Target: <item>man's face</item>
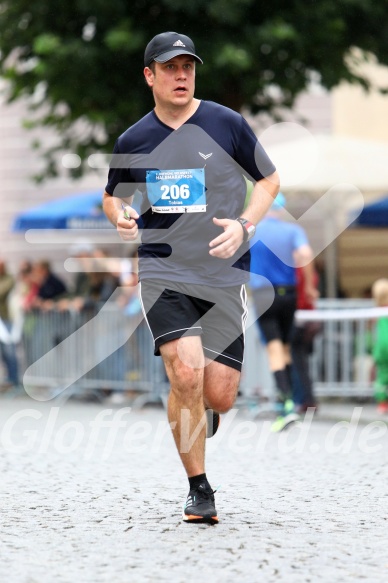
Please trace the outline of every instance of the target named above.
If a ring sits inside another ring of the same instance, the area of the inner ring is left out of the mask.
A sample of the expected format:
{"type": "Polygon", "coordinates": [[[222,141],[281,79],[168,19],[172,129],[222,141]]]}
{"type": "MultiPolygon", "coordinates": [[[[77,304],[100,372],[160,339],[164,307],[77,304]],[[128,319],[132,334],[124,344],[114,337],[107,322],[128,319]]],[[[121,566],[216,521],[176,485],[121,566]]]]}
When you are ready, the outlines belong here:
{"type": "Polygon", "coordinates": [[[164,63],[160,63],[154,62],[155,74],[150,68],[146,67],[144,71],[147,83],[152,89],[156,105],[169,107],[171,106],[184,107],[193,99],[195,86],[195,60],[191,57],[187,55],[180,55],[164,63]]]}

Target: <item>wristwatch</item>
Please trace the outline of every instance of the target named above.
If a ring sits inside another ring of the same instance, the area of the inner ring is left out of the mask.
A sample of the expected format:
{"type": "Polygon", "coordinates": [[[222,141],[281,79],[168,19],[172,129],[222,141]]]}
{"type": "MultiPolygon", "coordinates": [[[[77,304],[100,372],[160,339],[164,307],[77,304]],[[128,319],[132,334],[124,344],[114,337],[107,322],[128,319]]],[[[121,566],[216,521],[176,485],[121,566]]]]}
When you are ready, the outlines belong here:
{"type": "Polygon", "coordinates": [[[236,219],[241,225],[243,229],[244,236],[243,237],[243,242],[246,242],[250,240],[254,235],[256,231],[256,229],[255,225],[246,219],[240,217],[236,219]]]}

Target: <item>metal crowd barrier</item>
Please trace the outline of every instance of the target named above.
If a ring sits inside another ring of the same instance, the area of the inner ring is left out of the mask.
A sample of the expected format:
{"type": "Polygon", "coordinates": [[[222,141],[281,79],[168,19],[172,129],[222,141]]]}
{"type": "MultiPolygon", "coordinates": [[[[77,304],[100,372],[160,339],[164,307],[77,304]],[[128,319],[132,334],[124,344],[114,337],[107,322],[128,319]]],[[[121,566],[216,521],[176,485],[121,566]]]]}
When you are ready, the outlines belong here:
{"type": "Polygon", "coordinates": [[[161,359],[154,356],[151,336],[146,324],[140,314],[128,315],[114,303],[107,302],[106,304],[82,311],[33,310],[25,315],[22,344],[24,369],[23,383],[27,390],[36,394],[39,389],[52,391],[53,396],[63,393],[63,397],[93,391],[131,391],[135,394],[143,393],[146,397],[143,402],[163,400],[169,387],[161,359]]]}
{"type": "MultiPolygon", "coordinates": [[[[21,349],[25,386],[51,390],[58,394],[62,389],[67,396],[89,390],[98,391],[102,389],[133,392],[144,396],[141,402],[163,400],[168,392],[169,388],[161,358],[154,357],[150,333],[142,317],[127,315],[117,304],[108,302],[105,306],[79,312],[50,310],[46,312],[33,311],[25,315],[21,349]]],[[[314,350],[309,360],[316,396],[367,397],[373,394],[372,361],[370,346],[374,316],[369,316],[370,304],[369,300],[352,302],[345,300],[320,300],[317,311],[305,313],[305,319],[315,319],[318,315],[323,326],[314,341],[314,350]]],[[[246,357],[243,369],[241,388],[243,394],[251,394],[253,386],[267,384],[266,389],[270,391],[270,376],[266,367],[265,351],[259,340],[253,324],[246,337],[246,357]]]]}
{"type": "MultiPolygon", "coordinates": [[[[319,397],[370,398],[374,391],[374,366],[371,352],[374,334],[374,321],[379,314],[388,316],[388,309],[375,309],[372,301],[367,299],[322,299],[317,302],[317,310],[297,312],[296,319],[302,322],[319,322],[320,328],[313,341],[313,349],[309,359],[309,366],[315,395],[319,397]]],[[[243,392],[250,398],[260,395],[268,399],[273,399],[275,390],[273,379],[269,371],[265,348],[261,341],[252,315],[254,309],[251,304],[249,308],[250,316],[247,323],[252,325],[246,332],[246,356],[243,369],[242,382],[243,392]]]]}
{"type": "Polygon", "coordinates": [[[366,299],[328,299],[319,301],[316,310],[311,311],[299,312],[299,320],[320,322],[321,329],[314,340],[313,350],[310,360],[310,370],[313,381],[315,393],[319,396],[325,396],[365,398],[373,396],[374,390],[374,364],[372,354],[374,338],[374,322],[379,315],[388,315],[387,310],[374,308],[373,301],[366,299]]]}

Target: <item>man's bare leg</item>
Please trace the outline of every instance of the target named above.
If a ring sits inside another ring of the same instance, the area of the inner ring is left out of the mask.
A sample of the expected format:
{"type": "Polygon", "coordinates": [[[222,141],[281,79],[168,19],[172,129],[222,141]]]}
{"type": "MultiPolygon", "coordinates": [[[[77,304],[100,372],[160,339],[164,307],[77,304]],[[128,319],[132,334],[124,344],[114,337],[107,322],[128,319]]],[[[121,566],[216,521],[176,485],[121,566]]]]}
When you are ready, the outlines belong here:
{"type": "Polygon", "coordinates": [[[289,345],[286,345],[278,339],[274,339],[267,343],[267,351],[269,363],[269,367],[272,372],[284,369],[291,362],[290,351],[289,345]]]}
{"type": "Polygon", "coordinates": [[[224,413],[233,405],[241,373],[218,363],[206,361],[206,366],[200,337],[184,337],[179,340],[168,342],[160,349],[171,385],[168,406],[168,415],[178,452],[189,479],[190,489],[183,515],[184,522],[207,522],[213,524],[219,522],[215,507],[214,494],[206,477],[205,466],[205,438],[206,434],[205,413],[205,406],[224,413]],[[188,438],[190,441],[189,448],[186,447],[188,438]],[[182,409],[185,414],[182,418],[182,409]]]}
{"type": "Polygon", "coordinates": [[[219,413],[225,413],[230,410],[233,406],[237,395],[241,374],[238,370],[234,369],[216,361],[211,361],[207,358],[204,373],[204,403],[206,408],[210,408],[219,413]]]}
{"type": "Polygon", "coordinates": [[[171,341],[161,346],[160,350],[171,386],[168,402],[168,417],[178,452],[188,477],[205,473],[205,439],[206,431],[204,413],[203,387],[204,375],[204,359],[201,338],[197,336],[188,336],[180,339],[171,341]],[[189,422],[189,426],[182,427],[182,420],[189,422]]]}

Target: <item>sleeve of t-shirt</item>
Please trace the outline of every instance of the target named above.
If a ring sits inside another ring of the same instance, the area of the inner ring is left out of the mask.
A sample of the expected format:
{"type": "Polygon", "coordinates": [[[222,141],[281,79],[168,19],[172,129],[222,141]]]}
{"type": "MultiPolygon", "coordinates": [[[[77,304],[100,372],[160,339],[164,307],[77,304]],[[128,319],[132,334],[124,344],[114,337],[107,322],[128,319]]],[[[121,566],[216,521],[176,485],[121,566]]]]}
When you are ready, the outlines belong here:
{"type": "Polygon", "coordinates": [[[309,242],[306,233],[303,228],[298,225],[294,225],[294,240],[293,245],[295,250],[305,245],[309,245],[309,242]]]}
{"type": "Polygon", "coordinates": [[[125,155],[120,156],[119,140],[116,140],[113,152],[113,154],[108,175],[108,180],[105,189],[108,194],[118,196],[131,196],[136,189],[135,185],[132,189],[130,185],[133,181],[130,170],[126,165],[125,159],[125,155]],[[124,186],[120,188],[120,183],[124,186]]]}
{"type": "Polygon", "coordinates": [[[251,128],[243,117],[241,117],[241,129],[236,154],[236,160],[246,173],[248,179],[257,181],[266,177],[275,172],[276,168],[270,159],[251,128]]]}

